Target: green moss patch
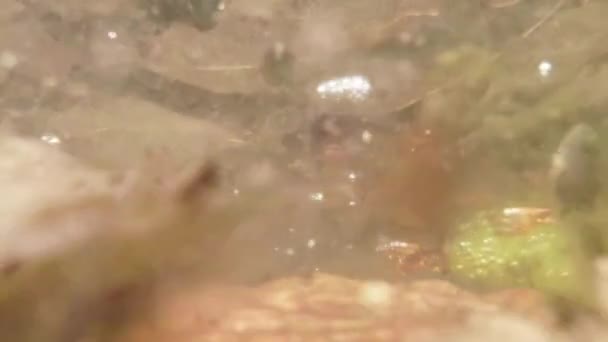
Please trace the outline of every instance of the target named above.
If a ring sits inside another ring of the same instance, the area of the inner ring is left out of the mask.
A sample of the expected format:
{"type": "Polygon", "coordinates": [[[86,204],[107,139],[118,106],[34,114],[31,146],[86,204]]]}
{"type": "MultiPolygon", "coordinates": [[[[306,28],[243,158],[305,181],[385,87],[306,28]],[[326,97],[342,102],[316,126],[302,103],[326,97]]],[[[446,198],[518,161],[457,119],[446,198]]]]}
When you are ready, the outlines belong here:
{"type": "Polygon", "coordinates": [[[563,298],[586,304],[593,302],[592,273],[592,263],[583,247],[578,231],[560,222],[538,223],[523,232],[508,232],[508,225],[496,219],[500,212],[482,212],[477,214],[470,220],[460,225],[446,246],[446,252],[450,271],[457,280],[480,287],[490,289],[513,287],[530,287],[538,289],[552,296],[563,298]]]}

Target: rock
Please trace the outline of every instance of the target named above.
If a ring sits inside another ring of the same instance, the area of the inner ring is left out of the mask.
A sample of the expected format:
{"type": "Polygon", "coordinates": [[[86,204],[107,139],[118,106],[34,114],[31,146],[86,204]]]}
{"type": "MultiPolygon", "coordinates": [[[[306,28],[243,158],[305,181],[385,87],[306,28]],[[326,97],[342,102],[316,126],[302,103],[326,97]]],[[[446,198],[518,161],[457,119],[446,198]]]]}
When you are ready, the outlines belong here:
{"type": "Polygon", "coordinates": [[[119,84],[126,82],[129,76],[138,66],[141,63],[139,51],[138,33],[134,32],[132,20],[89,20],[89,31],[87,37],[87,57],[86,66],[99,81],[113,82],[119,84]]]}
{"type": "MultiPolygon", "coordinates": [[[[133,177],[120,177],[86,166],[55,148],[38,141],[8,135],[0,137],[0,180],[5,194],[0,202],[0,277],[2,281],[0,285],[0,339],[19,341],[33,340],[62,341],[71,336],[81,337],[106,326],[105,315],[128,302],[145,293],[139,288],[150,286],[156,276],[175,272],[192,262],[199,268],[210,253],[222,241],[214,239],[227,233],[231,225],[223,225],[205,213],[204,225],[200,219],[210,199],[209,193],[215,180],[215,168],[207,164],[176,174],[166,174],[158,179],[149,176],[153,171],[147,169],[133,177]],[[76,322],[72,321],[75,313],[84,313],[76,322]],[[203,229],[207,224],[214,229],[203,229]]],[[[111,315],[120,321],[119,316],[111,315]]]]}
{"type": "Polygon", "coordinates": [[[0,21],[3,22],[11,19],[15,16],[23,12],[25,7],[20,1],[14,0],[2,0],[0,3],[2,9],[2,13],[0,15],[0,21]]]}
{"type": "Polygon", "coordinates": [[[103,167],[116,168],[126,168],[142,160],[148,151],[163,152],[178,164],[190,163],[210,156],[222,150],[239,144],[232,133],[216,124],[181,115],[150,103],[129,97],[123,97],[110,100],[106,98],[97,99],[95,106],[81,105],[60,113],[44,112],[34,114],[31,121],[35,121],[33,130],[41,135],[52,133],[64,138],[64,148],[73,154],[103,167]],[[48,117],[45,123],[40,122],[41,115],[48,117]]]}
{"type": "Polygon", "coordinates": [[[604,257],[597,259],[595,265],[597,271],[596,275],[596,285],[598,289],[598,299],[599,305],[601,309],[604,314],[608,314],[608,258],[604,257]]]}
{"type": "Polygon", "coordinates": [[[450,336],[450,341],[459,342],[478,342],[487,341],[510,342],[522,341],[531,342],[548,342],[559,341],[556,337],[556,333],[550,330],[523,318],[508,314],[496,314],[498,315],[487,316],[473,315],[466,324],[467,328],[450,336]]]}
{"type": "Polygon", "coordinates": [[[7,235],[17,231],[24,221],[37,211],[51,203],[61,202],[66,199],[94,193],[103,193],[107,191],[109,177],[102,172],[82,164],[76,160],[58,150],[39,141],[24,139],[4,133],[0,138],[0,181],[5,195],[0,202],[0,233],[3,237],[1,244],[7,244],[7,235]]]}
{"type": "Polygon", "coordinates": [[[183,341],[206,340],[228,341],[245,339],[271,341],[297,340],[316,341],[335,339],[350,341],[372,340],[377,341],[444,341],[448,337],[458,337],[457,341],[469,341],[465,338],[497,337],[496,341],[511,341],[517,337],[526,342],[549,341],[548,327],[529,317],[514,314],[473,294],[444,281],[425,281],[404,285],[398,285],[377,281],[360,281],[319,273],[308,279],[300,278],[281,279],[254,287],[223,286],[189,289],[177,292],[166,291],[160,298],[150,320],[134,326],[126,335],[124,341],[171,341],[178,337],[183,341]]]}
{"type": "Polygon", "coordinates": [[[142,4],[152,17],[164,22],[179,21],[187,22],[200,30],[211,30],[215,25],[215,14],[226,6],[221,0],[174,0],[170,1],[162,0],[148,0],[142,4]]]}
{"type": "Polygon", "coordinates": [[[551,174],[555,194],[561,205],[564,214],[579,210],[583,212],[593,208],[601,187],[600,177],[598,173],[599,138],[597,132],[589,125],[581,123],[567,131],[553,156],[551,168],[551,174]]]}
{"type": "Polygon", "coordinates": [[[119,15],[125,11],[134,9],[136,1],[130,0],[112,0],[100,2],[92,0],[86,0],[82,1],[78,0],[50,0],[52,1],[36,2],[36,5],[48,11],[58,14],[67,19],[73,19],[82,18],[88,16],[106,16],[119,15]]]}
{"type": "Polygon", "coordinates": [[[254,22],[248,23],[244,26],[242,22],[235,23],[240,18],[228,16],[215,30],[205,34],[192,27],[179,23],[172,25],[160,35],[150,42],[150,54],[144,62],[146,68],[172,79],[177,79],[188,84],[208,90],[220,93],[254,93],[266,87],[265,82],[258,69],[258,65],[262,59],[267,44],[261,27],[254,22]]]}
{"type": "MultiPolygon", "coordinates": [[[[82,61],[83,53],[73,46],[69,46],[54,39],[42,21],[35,17],[27,17],[12,24],[0,33],[1,57],[1,69],[10,69],[12,74],[29,80],[38,85],[43,85],[45,79],[52,79],[60,83],[66,80],[74,67],[82,61]]],[[[9,95],[16,96],[11,92],[9,95]]]]}

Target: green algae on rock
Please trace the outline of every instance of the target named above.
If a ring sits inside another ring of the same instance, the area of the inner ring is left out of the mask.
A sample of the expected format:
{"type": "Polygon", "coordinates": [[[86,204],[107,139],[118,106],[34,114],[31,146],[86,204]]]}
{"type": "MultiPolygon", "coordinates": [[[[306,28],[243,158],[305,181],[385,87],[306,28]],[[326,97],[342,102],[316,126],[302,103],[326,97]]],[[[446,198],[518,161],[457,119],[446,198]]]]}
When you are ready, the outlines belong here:
{"type": "Polygon", "coordinates": [[[537,217],[529,217],[532,210],[536,215],[543,209],[525,208],[508,208],[503,210],[485,211],[478,213],[471,219],[458,226],[452,237],[446,245],[446,254],[448,266],[454,279],[487,289],[511,287],[530,287],[538,289],[552,297],[566,299],[586,306],[593,304],[592,261],[583,247],[580,231],[573,229],[564,221],[553,219],[549,216],[537,217]],[[516,227],[509,216],[509,210],[519,210],[524,212],[525,221],[518,221],[516,227]]]}

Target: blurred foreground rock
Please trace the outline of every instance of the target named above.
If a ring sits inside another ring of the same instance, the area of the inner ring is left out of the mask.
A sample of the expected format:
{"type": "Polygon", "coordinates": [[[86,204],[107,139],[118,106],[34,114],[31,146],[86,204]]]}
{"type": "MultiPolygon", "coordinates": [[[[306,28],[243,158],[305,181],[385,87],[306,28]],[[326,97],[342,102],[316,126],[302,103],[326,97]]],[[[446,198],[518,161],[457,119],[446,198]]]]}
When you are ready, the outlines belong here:
{"type": "Polygon", "coordinates": [[[553,318],[539,294],[528,290],[505,291],[485,296],[478,296],[444,281],[421,281],[404,285],[373,281],[357,281],[325,274],[318,274],[310,278],[290,278],[274,281],[255,288],[231,287],[216,287],[187,291],[162,297],[151,319],[132,327],[124,341],[326,341],[330,340],[351,341],[499,341],[556,341],[558,333],[552,328],[553,318]]]}
{"type": "Polygon", "coordinates": [[[0,223],[0,341],[80,341],[85,335],[107,340],[130,318],[130,309],[138,297],[159,278],[194,265],[204,270],[205,262],[229,231],[231,216],[223,216],[220,202],[209,201],[209,193],[216,182],[216,170],[211,163],[155,176],[156,171],[146,168],[122,174],[112,174],[89,167],[53,147],[38,141],[21,138],[7,133],[0,136],[0,182],[5,193],[0,204],[2,216],[0,223]],[[224,228],[214,232],[206,227],[224,228]],[[212,207],[218,210],[205,210],[212,207]]]}

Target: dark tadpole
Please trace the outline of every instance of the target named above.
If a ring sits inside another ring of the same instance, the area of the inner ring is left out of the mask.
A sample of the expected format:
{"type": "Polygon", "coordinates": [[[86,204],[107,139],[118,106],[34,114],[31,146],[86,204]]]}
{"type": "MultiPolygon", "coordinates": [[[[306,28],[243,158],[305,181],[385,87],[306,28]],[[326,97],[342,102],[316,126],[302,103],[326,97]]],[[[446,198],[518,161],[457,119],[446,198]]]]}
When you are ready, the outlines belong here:
{"type": "Polygon", "coordinates": [[[295,57],[283,42],[275,42],[270,49],[268,49],[264,55],[261,67],[261,71],[264,78],[269,84],[275,85],[287,85],[293,83],[293,70],[295,57]]]}
{"type": "Polygon", "coordinates": [[[593,209],[595,202],[600,190],[600,182],[598,172],[598,135],[591,126],[581,123],[571,128],[562,139],[557,150],[553,156],[551,171],[554,192],[561,206],[562,215],[577,211],[593,209]]]}
{"type": "Polygon", "coordinates": [[[182,201],[182,203],[187,203],[196,200],[199,196],[203,196],[210,190],[215,188],[219,182],[219,168],[214,162],[205,162],[197,167],[180,180],[177,185],[176,193],[178,200],[182,201]]]}

